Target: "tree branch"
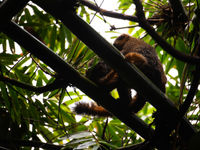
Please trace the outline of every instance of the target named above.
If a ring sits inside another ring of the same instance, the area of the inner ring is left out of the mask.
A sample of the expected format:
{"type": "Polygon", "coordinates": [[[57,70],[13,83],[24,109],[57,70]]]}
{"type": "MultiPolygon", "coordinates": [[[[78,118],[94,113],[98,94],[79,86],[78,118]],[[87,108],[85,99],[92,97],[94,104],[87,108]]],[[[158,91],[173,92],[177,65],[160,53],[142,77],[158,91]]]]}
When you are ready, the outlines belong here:
{"type": "MultiPolygon", "coordinates": [[[[126,84],[135,89],[138,93],[143,95],[149,102],[165,115],[166,119],[169,123],[177,123],[181,119],[178,111],[173,103],[141,72],[138,68],[131,64],[127,62],[121,54],[109,43],[103,38],[92,28],[78,16],[72,12],[65,12],[65,1],[59,4],[54,1],[56,0],[51,0],[52,3],[50,5],[49,0],[43,0],[41,1],[35,0],[33,1],[45,10],[50,13],[56,18],[61,20],[74,34],[88,46],[98,55],[114,69],[115,69],[126,83],[126,84]],[[56,5],[60,6],[52,7],[56,5]],[[70,22],[69,20],[70,17],[70,22]]],[[[183,134],[188,136],[185,137],[190,137],[195,131],[195,130],[188,121],[184,118],[182,121],[185,130],[183,134]]],[[[109,107],[111,108],[106,110],[112,110],[114,107],[109,107]]]]}
{"type": "MultiPolygon", "coordinates": [[[[200,79],[200,71],[198,70],[196,70],[194,76],[194,78],[191,85],[190,89],[184,102],[180,107],[180,114],[183,116],[186,114],[190,106],[197,91],[200,79]]],[[[200,69],[200,67],[196,67],[199,69],[200,69]]]]}
{"type": "MultiPolygon", "coordinates": [[[[193,99],[198,89],[198,86],[200,82],[200,66],[198,65],[197,64],[196,69],[194,73],[193,81],[192,81],[190,89],[184,102],[180,107],[180,113],[183,117],[186,114],[190,106],[193,101],[193,99]]],[[[195,49],[195,52],[199,53],[196,55],[200,55],[199,48],[200,50],[200,36],[197,41],[197,45],[195,49]]]]}
{"type": "MultiPolygon", "coordinates": [[[[109,64],[116,70],[117,70],[127,84],[136,89],[136,90],[147,98],[149,98],[150,103],[154,105],[158,110],[163,112],[166,116],[166,120],[170,123],[170,122],[175,123],[180,119],[178,111],[175,107],[157,87],[150,81],[134,66],[125,61],[121,54],[111,45],[79,17],[70,11],[66,11],[67,1],[63,0],[59,1],[51,0],[34,0],[38,5],[48,12],[50,12],[54,17],[59,19],[73,32],[84,42],[109,64]]],[[[149,139],[149,137],[154,131],[146,125],[143,121],[133,114],[127,110],[126,106],[121,105],[113,98],[109,95],[108,91],[99,87],[82,76],[52,51],[39,41],[22,29],[18,27],[19,26],[12,22],[6,24],[4,22],[0,24],[2,31],[22,46],[27,49],[33,54],[44,62],[69,82],[76,86],[97,102],[110,111],[123,122],[134,130],[146,139],[149,139]]],[[[189,138],[195,133],[195,129],[191,125],[186,119],[182,119],[182,125],[185,129],[182,134],[189,138]]]]}
{"type": "Polygon", "coordinates": [[[148,125],[134,114],[132,114],[129,110],[128,112],[127,107],[122,105],[111,96],[110,95],[108,91],[99,87],[94,83],[82,76],[67,63],[45,45],[41,42],[35,38],[29,33],[26,31],[22,29],[16,24],[13,22],[8,23],[10,24],[0,24],[1,28],[0,29],[11,38],[26,49],[45,63],[59,74],[65,81],[65,82],[70,83],[77,87],[93,99],[99,104],[106,108],[108,110],[128,126],[134,130],[140,135],[146,139],[148,139],[151,137],[149,136],[153,134],[153,129],[149,127],[148,126],[148,125]],[[119,107],[121,111],[119,111],[119,107]],[[123,111],[123,110],[127,110],[127,111],[123,111]]]}
{"type": "MultiPolygon", "coordinates": [[[[104,107],[109,110],[112,110],[112,113],[121,120],[128,126],[134,130],[139,134],[146,139],[148,139],[151,137],[149,136],[153,134],[153,129],[149,127],[148,126],[147,124],[135,115],[128,111],[122,113],[117,109],[119,108],[126,111],[126,107],[119,104],[116,101],[113,97],[109,95],[108,91],[105,90],[100,88],[96,85],[80,75],[80,74],[69,65],[51,50],[48,48],[41,42],[35,38],[30,34],[22,29],[16,24],[13,22],[7,22],[7,21],[0,24],[0,30],[2,31],[9,36],[15,41],[17,42],[26,49],[27,49],[34,55],[44,62],[53,69],[60,75],[65,79],[65,82],[71,81],[72,84],[75,85],[93,99],[95,100],[104,107]],[[101,101],[103,98],[105,101],[101,101]]],[[[56,3],[57,4],[61,4],[63,7],[62,3],[57,2],[57,1],[48,0],[48,4],[52,5],[52,7],[56,1],[56,3]]],[[[59,9],[58,5],[56,5],[55,4],[56,9],[60,10],[59,9]]],[[[5,20],[9,20],[11,18],[5,18],[5,20]]],[[[21,9],[19,8],[12,8],[15,9],[21,9]]],[[[64,1],[69,4],[68,1],[64,1]]],[[[72,7],[67,5],[67,6],[71,8],[72,7]]],[[[10,0],[11,4],[13,2],[10,0]]],[[[6,10],[10,10],[9,8],[6,10]]],[[[3,11],[2,14],[4,14],[3,11]]]]}
{"type": "Polygon", "coordinates": [[[169,2],[173,11],[173,14],[176,20],[177,19],[181,21],[186,22],[189,20],[189,19],[184,8],[182,3],[181,0],[169,0],[169,2]]]}
{"type": "Polygon", "coordinates": [[[15,86],[20,87],[20,88],[29,90],[35,92],[39,93],[43,93],[49,91],[53,91],[53,90],[65,87],[69,84],[68,83],[61,79],[59,80],[60,79],[56,79],[54,82],[42,87],[36,87],[23,82],[18,81],[13,79],[11,79],[7,77],[0,75],[0,81],[7,83],[9,83],[15,86]]]}
{"type": "MultiPolygon", "coordinates": [[[[78,16],[72,12],[68,11],[66,14],[65,7],[65,1],[63,0],[63,3],[58,4],[55,0],[51,0],[51,3],[49,3],[49,0],[34,0],[34,2],[45,10],[50,13],[56,18],[61,20],[73,33],[89,47],[106,62],[114,69],[118,72],[126,84],[135,89],[138,93],[143,95],[149,102],[165,115],[166,119],[168,123],[176,123],[180,120],[183,120],[181,125],[185,129],[182,133],[184,137],[188,138],[193,135],[196,131],[188,121],[184,118],[181,119],[178,111],[173,103],[141,72],[138,68],[131,64],[127,62],[121,54],[109,43],[103,38],[92,28],[78,16]]],[[[114,105],[107,107],[103,104],[106,101],[98,101],[98,99],[93,99],[100,103],[102,103],[103,107],[112,112],[114,105]]],[[[127,110],[126,109],[120,109],[122,110],[127,110]]]]}
{"type": "Polygon", "coordinates": [[[139,20],[139,24],[142,28],[146,30],[148,34],[152,36],[152,37],[166,52],[170,54],[174,57],[182,61],[195,64],[200,64],[200,57],[196,56],[194,56],[188,55],[179,51],[174,48],[169,44],[160,36],[155,32],[155,31],[150,25],[145,18],[145,17],[142,4],[141,4],[140,0],[133,0],[136,6],[136,16],[137,16],[139,20]]]}
{"type": "Polygon", "coordinates": [[[0,16],[2,23],[3,21],[7,21],[11,20],[11,18],[17,14],[23,7],[25,7],[29,0],[4,0],[3,3],[0,4],[0,16]]]}

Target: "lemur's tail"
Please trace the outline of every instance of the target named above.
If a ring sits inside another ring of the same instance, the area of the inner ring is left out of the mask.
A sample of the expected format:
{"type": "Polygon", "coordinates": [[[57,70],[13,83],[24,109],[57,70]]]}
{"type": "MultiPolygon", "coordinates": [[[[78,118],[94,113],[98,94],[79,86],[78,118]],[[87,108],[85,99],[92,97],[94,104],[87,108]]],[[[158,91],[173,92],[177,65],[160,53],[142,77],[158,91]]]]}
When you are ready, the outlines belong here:
{"type": "Polygon", "coordinates": [[[112,117],[113,115],[105,109],[103,107],[99,106],[95,103],[94,102],[90,103],[89,103],[79,102],[81,103],[77,103],[73,110],[74,110],[75,113],[81,115],[88,115],[92,116],[105,117],[112,117]]]}

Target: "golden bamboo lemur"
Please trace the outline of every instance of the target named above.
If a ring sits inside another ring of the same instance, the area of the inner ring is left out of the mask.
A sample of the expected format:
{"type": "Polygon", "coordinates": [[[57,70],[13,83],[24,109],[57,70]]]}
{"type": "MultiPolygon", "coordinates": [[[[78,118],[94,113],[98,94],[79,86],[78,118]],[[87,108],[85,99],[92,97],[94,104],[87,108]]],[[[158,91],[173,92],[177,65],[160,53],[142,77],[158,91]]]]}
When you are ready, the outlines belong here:
{"type": "MultiPolygon", "coordinates": [[[[132,37],[126,34],[122,34],[115,40],[113,45],[124,55],[126,60],[135,65],[162,91],[165,92],[166,77],[163,70],[161,63],[156,54],[155,49],[143,41],[132,37]]],[[[98,84],[105,87],[110,91],[116,88],[119,94],[119,99],[125,102],[132,112],[136,113],[143,107],[146,101],[142,95],[137,94],[132,99],[131,92],[127,85],[123,82],[115,71],[107,65],[104,61],[100,61],[99,63],[90,69],[86,73],[86,77],[98,84]],[[127,102],[128,99],[128,104],[127,102]]],[[[94,103],[90,104],[86,103],[79,103],[75,106],[74,111],[78,114],[83,114],[97,116],[111,116],[113,115],[102,107],[94,103]]]]}

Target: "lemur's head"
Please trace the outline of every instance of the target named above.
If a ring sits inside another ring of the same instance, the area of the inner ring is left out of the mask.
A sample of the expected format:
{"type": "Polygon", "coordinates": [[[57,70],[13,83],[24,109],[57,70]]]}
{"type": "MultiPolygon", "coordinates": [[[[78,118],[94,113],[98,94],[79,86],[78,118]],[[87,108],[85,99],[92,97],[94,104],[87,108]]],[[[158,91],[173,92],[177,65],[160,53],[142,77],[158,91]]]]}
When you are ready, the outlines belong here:
{"type": "Polygon", "coordinates": [[[121,51],[122,50],[124,45],[131,37],[130,36],[126,34],[123,34],[121,35],[115,40],[113,44],[117,49],[121,51]]]}

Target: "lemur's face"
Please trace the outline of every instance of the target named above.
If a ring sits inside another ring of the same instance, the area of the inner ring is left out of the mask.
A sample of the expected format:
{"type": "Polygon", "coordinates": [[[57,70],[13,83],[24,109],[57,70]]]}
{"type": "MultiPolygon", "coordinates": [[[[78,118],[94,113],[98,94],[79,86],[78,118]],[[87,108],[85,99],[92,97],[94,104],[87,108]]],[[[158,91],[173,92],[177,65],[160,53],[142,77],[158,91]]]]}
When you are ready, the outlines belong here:
{"type": "Polygon", "coordinates": [[[129,39],[130,38],[129,35],[125,34],[120,35],[114,42],[113,45],[118,49],[121,51],[122,50],[124,45],[129,39]]]}

